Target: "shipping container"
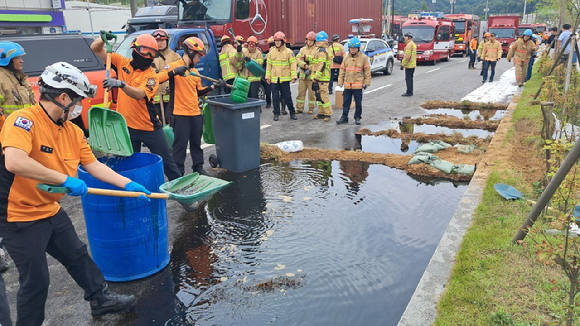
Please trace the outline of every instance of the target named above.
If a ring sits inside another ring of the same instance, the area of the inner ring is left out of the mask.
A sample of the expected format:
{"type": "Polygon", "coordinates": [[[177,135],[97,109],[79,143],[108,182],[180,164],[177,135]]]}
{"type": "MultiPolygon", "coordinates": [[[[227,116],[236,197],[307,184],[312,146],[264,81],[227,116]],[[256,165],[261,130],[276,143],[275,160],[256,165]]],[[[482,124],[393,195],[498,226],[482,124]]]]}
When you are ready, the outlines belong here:
{"type": "Polygon", "coordinates": [[[343,0],[212,0],[184,0],[179,2],[179,12],[180,26],[187,27],[208,24],[217,38],[230,34],[230,28],[235,35],[242,35],[245,39],[251,35],[257,36],[262,49],[267,49],[267,39],[278,31],[284,32],[291,47],[296,48],[304,46],[305,36],[309,31],[326,31],[329,35],[338,34],[343,40],[350,34],[354,34],[348,21],[352,19],[364,18],[373,20],[371,32],[380,38],[382,22],[382,0],[363,0],[355,2],[343,0]]]}

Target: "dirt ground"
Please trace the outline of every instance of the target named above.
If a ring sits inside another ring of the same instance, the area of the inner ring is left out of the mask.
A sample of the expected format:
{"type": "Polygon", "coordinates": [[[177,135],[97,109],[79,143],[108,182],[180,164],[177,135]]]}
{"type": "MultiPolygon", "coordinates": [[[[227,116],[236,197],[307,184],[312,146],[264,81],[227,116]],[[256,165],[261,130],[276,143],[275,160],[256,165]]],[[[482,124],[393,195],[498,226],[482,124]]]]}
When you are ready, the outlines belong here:
{"type": "MultiPolygon", "coordinates": [[[[410,174],[421,176],[449,179],[459,181],[469,181],[472,176],[456,174],[446,174],[426,164],[419,164],[407,165],[413,155],[383,154],[344,150],[332,150],[312,148],[305,148],[302,151],[293,153],[286,153],[273,145],[261,144],[261,158],[264,160],[274,160],[284,162],[288,162],[294,160],[305,160],[309,161],[326,160],[351,161],[364,162],[375,164],[382,164],[387,166],[405,171],[410,174]]],[[[482,155],[482,151],[477,151],[467,154],[459,153],[456,148],[449,148],[438,152],[434,154],[442,159],[455,163],[474,164],[478,163],[482,155]]]]}
{"type": "Polygon", "coordinates": [[[433,100],[431,101],[427,101],[420,106],[425,109],[430,110],[444,108],[463,110],[504,110],[507,108],[507,104],[495,103],[479,103],[467,101],[460,102],[444,101],[433,100]]]}
{"type": "Polygon", "coordinates": [[[501,120],[492,120],[488,121],[474,120],[466,120],[459,118],[447,115],[430,115],[426,117],[412,118],[404,118],[402,123],[407,124],[422,125],[426,124],[451,128],[464,129],[481,129],[491,131],[495,131],[497,128],[501,120]]]}
{"type": "Polygon", "coordinates": [[[492,137],[485,139],[474,136],[464,137],[462,134],[457,132],[450,135],[442,133],[438,134],[412,133],[414,134],[402,133],[394,129],[384,130],[373,132],[366,128],[364,128],[359,130],[356,134],[371,136],[386,136],[397,139],[413,140],[422,143],[428,143],[429,141],[438,140],[445,142],[452,145],[458,144],[467,145],[473,144],[480,148],[485,149],[491,140],[492,137]]]}

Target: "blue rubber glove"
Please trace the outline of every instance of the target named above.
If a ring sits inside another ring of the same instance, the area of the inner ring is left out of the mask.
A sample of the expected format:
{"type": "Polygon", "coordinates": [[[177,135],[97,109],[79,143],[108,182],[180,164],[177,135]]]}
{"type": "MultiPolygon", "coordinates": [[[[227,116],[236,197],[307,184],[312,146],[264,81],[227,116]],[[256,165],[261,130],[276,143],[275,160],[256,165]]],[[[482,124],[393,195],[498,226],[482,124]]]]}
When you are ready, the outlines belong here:
{"type": "MultiPolygon", "coordinates": [[[[149,195],[152,193],[148,190],[142,185],[133,181],[131,181],[125,186],[125,190],[133,192],[141,192],[149,195]]],[[[143,195],[142,195],[138,197],[138,199],[146,201],[150,201],[151,200],[147,197],[143,195]]]]}
{"type": "Polygon", "coordinates": [[[82,196],[87,195],[88,191],[88,190],[87,186],[85,182],[77,178],[67,176],[67,178],[63,184],[63,186],[69,188],[70,190],[69,195],[74,196],[82,196]]]}

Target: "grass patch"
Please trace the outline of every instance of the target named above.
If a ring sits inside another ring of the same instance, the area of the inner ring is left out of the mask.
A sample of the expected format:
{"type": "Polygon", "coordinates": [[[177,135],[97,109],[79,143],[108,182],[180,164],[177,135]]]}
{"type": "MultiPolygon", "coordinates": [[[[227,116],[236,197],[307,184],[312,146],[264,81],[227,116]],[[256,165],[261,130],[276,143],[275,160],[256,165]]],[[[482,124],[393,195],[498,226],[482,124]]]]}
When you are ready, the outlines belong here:
{"type": "MultiPolygon", "coordinates": [[[[529,166],[523,166],[513,159],[514,155],[526,157],[538,157],[542,150],[541,143],[537,143],[542,124],[542,117],[539,105],[531,105],[531,101],[541,82],[541,74],[537,74],[527,83],[522,97],[513,116],[512,124],[504,145],[506,151],[525,146],[494,166],[485,187],[482,201],[475,213],[473,224],[464,239],[459,252],[446,290],[438,305],[438,314],[435,325],[556,325],[564,322],[565,311],[563,307],[566,296],[559,285],[565,285],[567,280],[560,269],[542,264],[538,262],[531,248],[512,244],[511,240],[533,206],[524,201],[507,201],[495,192],[493,185],[497,183],[506,183],[515,187],[523,193],[526,198],[536,198],[537,192],[530,181],[522,176],[528,173],[529,166]],[[524,144],[533,144],[528,148],[524,144]]],[[[534,160],[533,165],[543,164],[542,160],[534,160]]]]}

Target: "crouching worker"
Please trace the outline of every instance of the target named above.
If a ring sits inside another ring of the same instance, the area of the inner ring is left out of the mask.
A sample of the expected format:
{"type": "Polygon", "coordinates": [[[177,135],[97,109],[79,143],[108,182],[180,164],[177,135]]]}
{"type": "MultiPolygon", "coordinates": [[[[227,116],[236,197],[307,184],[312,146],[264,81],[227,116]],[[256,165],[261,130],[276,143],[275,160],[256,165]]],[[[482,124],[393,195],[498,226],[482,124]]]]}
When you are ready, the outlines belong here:
{"type": "MultiPolygon", "coordinates": [[[[109,290],[102,273],[88,254],[86,245],[80,240],[67,213],[56,203],[65,195],[45,192],[37,188],[38,183],[62,185],[69,188],[71,196],[85,196],[88,190],[85,182],[75,177],[80,163],[88,173],[96,178],[125,190],[150,193],[145,187],[118,174],[105,165],[96,160],[85,138],[82,130],[69,121],[82,112],[81,100],[88,97],[94,97],[97,87],[90,84],[87,76],[74,66],[64,62],[59,62],[47,67],[39,78],[40,100],[38,104],[20,110],[9,116],[0,133],[3,154],[0,158],[0,236],[18,271],[20,287],[17,296],[17,325],[38,326],[42,324],[45,316],[45,306],[49,285],[49,274],[46,253],[58,260],[67,270],[76,283],[84,290],[84,299],[89,301],[92,314],[97,315],[125,310],[135,303],[135,296],[115,294],[109,290]]],[[[149,199],[142,195],[143,200],[149,199]]]]}
{"type": "MultiPolygon", "coordinates": [[[[182,59],[174,62],[166,66],[159,74],[159,81],[162,82],[169,80],[170,88],[170,96],[173,107],[174,123],[173,127],[175,136],[173,146],[173,158],[181,174],[184,174],[184,166],[188,141],[190,145],[190,153],[192,160],[192,166],[193,172],[197,172],[201,174],[208,175],[203,169],[203,150],[201,146],[204,118],[198,103],[198,97],[203,96],[215,89],[214,85],[204,88],[200,78],[190,74],[185,75],[188,70],[199,76],[199,72],[194,68],[200,60],[200,57],[205,55],[204,43],[198,37],[190,37],[183,42],[184,52],[182,59]]],[[[220,80],[221,86],[226,86],[225,82],[220,80]]]]}

